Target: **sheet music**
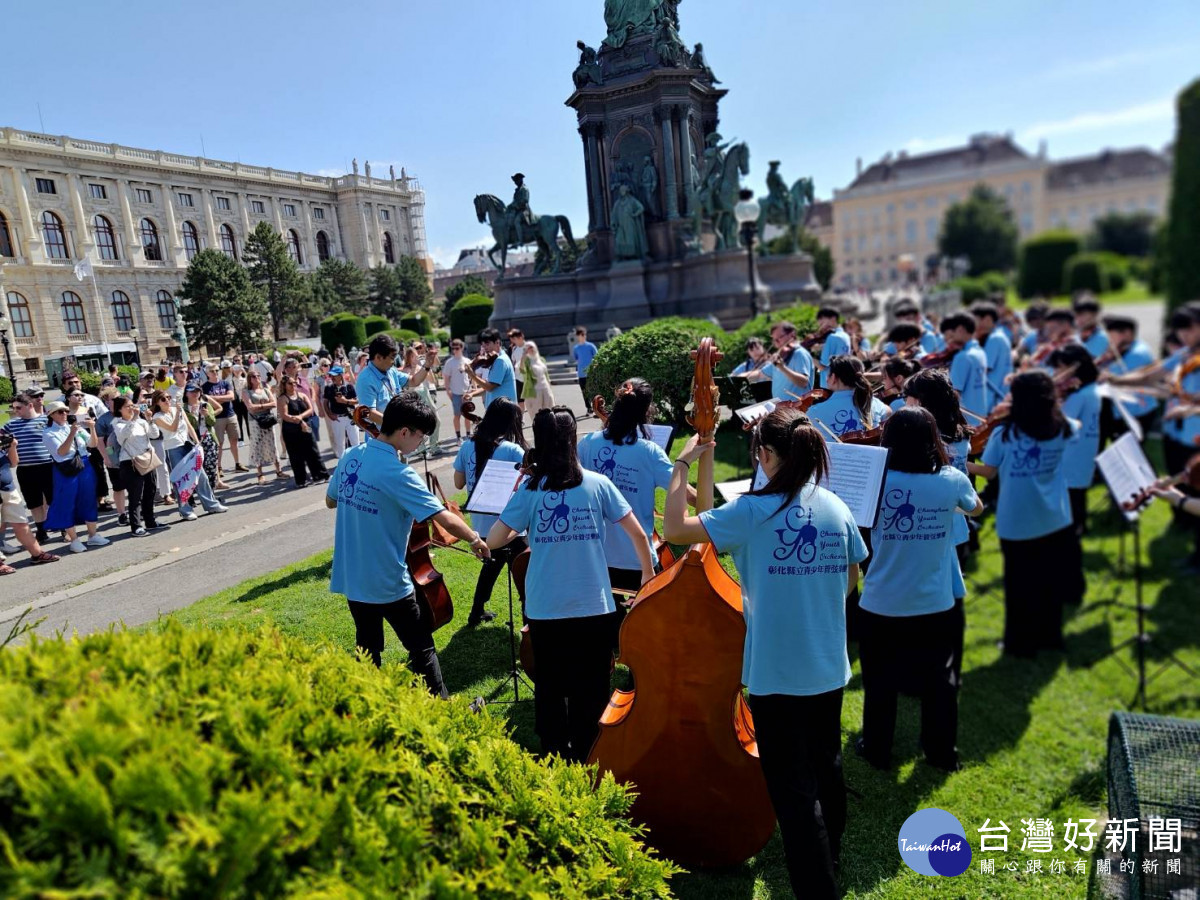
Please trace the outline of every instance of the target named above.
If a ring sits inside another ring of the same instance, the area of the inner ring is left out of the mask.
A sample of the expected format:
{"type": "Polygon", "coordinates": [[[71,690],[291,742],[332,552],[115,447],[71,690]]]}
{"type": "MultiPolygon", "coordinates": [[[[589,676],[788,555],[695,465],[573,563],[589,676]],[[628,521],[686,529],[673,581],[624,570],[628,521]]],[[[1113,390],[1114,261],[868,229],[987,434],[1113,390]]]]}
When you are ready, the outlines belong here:
{"type": "Polygon", "coordinates": [[[750,406],[735,410],[735,414],[745,423],[749,424],[769,414],[775,410],[776,405],[779,401],[772,399],[750,406]]]}
{"type": "Polygon", "coordinates": [[[649,439],[665,451],[669,453],[674,434],[674,427],[670,425],[648,424],[645,427],[649,433],[649,439]]]}
{"type": "Polygon", "coordinates": [[[489,459],[464,508],[467,512],[498,515],[502,512],[510,498],[524,478],[519,470],[521,464],[505,460],[489,459]]]}
{"type": "Polygon", "coordinates": [[[1097,384],[1096,394],[1102,399],[1109,398],[1129,430],[1136,438],[1139,443],[1145,438],[1140,422],[1131,414],[1123,401],[1131,396],[1129,392],[1116,388],[1106,383],[1097,384]]]}
{"type": "Polygon", "coordinates": [[[730,502],[740,496],[752,490],[759,490],[767,485],[769,479],[760,467],[756,467],[753,479],[744,479],[721,483],[714,485],[715,489],[726,502],[730,502]]]}
{"type": "Polygon", "coordinates": [[[822,485],[840,498],[849,508],[859,526],[863,528],[873,528],[877,518],[884,488],[889,450],[879,447],[838,443],[831,443],[827,445],[830,462],[830,470],[822,485]]]}
{"type": "Polygon", "coordinates": [[[1158,477],[1145,455],[1140,443],[1131,432],[1123,435],[1095,458],[1111,493],[1128,522],[1136,521],[1140,515],[1141,509],[1125,509],[1123,504],[1139,495],[1157,481],[1158,477]]]}

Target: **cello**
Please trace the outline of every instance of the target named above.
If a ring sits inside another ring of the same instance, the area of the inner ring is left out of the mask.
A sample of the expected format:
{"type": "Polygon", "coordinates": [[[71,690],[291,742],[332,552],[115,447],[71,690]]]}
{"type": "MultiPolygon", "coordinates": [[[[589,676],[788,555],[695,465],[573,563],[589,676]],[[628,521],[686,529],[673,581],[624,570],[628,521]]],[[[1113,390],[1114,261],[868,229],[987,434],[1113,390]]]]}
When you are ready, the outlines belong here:
{"type": "MultiPolygon", "coordinates": [[[[681,559],[644,585],[621,628],[619,662],[629,667],[635,680],[634,690],[613,692],[588,760],[620,781],[636,784],[637,797],[630,814],[648,827],[647,841],[684,866],[725,866],[741,863],[762,849],[775,831],[775,817],[759,762],[751,714],[742,694],[741,673],[745,630],[739,585],[723,569],[713,546],[707,544],[691,547],[681,559]]],[[[710,338],[705,338],[694,355],[693,408],[689,421],[706,442],[716,433],[718,396],[711,369],[718,356],[710,338]]],[[[697,509],[711,509],[713,498],[713,453],[700,458],[697,509]]]]}
{"type": "MultiPolygon", "coordinates": [[[[432,630],[436,630],[452,621],[454,613],[452,597],[441,573],[434,565],[430,549],[434,544],[431,520],[423,522],[414,522],[410,531],[406,555],[406,565],[413,583],[417,601],[432,630]]],[[[373,438],[379,438],[380,430],[369,417],[371,407],[360,404],[354,408],[353,417],[355,424],[373,438]]]]}

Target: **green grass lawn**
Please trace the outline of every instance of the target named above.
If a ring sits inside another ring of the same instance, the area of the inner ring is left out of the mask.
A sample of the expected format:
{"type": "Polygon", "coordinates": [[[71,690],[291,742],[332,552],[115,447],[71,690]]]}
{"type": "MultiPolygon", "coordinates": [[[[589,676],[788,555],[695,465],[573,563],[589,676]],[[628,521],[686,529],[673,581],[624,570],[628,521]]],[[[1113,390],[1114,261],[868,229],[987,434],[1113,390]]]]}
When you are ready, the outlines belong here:
{"type": "MultiPolygon", "coordinates": [[[[1159,294],[1152,293],[1145,283],[1132,279],[1128,279],[1126,287],[1120,291],[1112,291],[1102,294],[1098,298],[1103,305],[1110,305],[1136,303],[1163,303],[1163,297],[1159,294]]],[[[1010,287],[1007,292],[1007,303],[1010,308],[1023,309],[1029,305],[1030,301],[1020,298],[1014,289],[1010,287]]],[[[1071,301],[1070,295],[1061,294],[1047,299],[1054,305],[1069,305],[1071,301]]]]}
{"type": "MultiPolygon", "coordinates": [[[[971,897],[1085,897],[1089,877],[1071,872],[1075,858],[1094,868],[1090,855],[1062,851],[1062,824],[1068,818],[1105,818],[1106,738],[1109,714],[1129,705],[1136,685],[1108,651],[1135,633],[1131,584],[1112,572],[1120,544],[1120,522],[1106,510],[1106,493],[1097,487],[1090,499],[1094,512],[1084,551],[1090,589],[1084,606],[1067,614],[1068,651],[1022,662],[1002,658],[995,645],[1002,633],[1001,562],[991,520],[984,524],[982,550],[969,565],[963,692],[960,699],[959,747],[964,769],[950,775],[917,761],[917,704],[902,699],[894,757],[899,763],[892,772],[878,772],[860,761],[851,749],[861,727],[862,691],[857,658],[846,694],[843,717],[846,780],[850,789],[849,822],[842,853],[842,880],[848,898],[971,897]],[[976,853],[970,870],[956,879],[936,880],[915,874],[902,864],[896,848],[899,827],[913,811],[937,806],[958,816],[976,853]],[[1022,817],[1054,820],[1056,852],[1045,855],[1020,852],[1022,817]],[[980,854],[977,830],[988,819],[1004,821],[1011,830],[1008,854],[980,854]],[[1025,874],[1027,860],[1042,860],[1045,874],[1025,874]],[[981,858],[995,858],[995,875],[980,874],[981,858]],[[1067,874],[1049,875],[1053,858],[1066,861],[1067,874]],[[1015,864],[1021,872],[1005,871],[1004,864],[1015,864]]],[[[328,593],[330,551],[202,600],[174,616],[187,624],[250,626],[272,621],[286,632],[352,650],[353,626],[343,599],[328,593]]],[[[474,630],[464,627],[479,564],[466,554],[438,550],[436,560],[456,601],[455,621],[437,633],[437,643],[448,684],[452,692],[511,700],[511,648],[503,619],[474,630]]],[[[1169,650],[1193,667],[1200,667],[1200,586],[1174,568],[1186,545],[1177,532],[1168,530],[1169,512],[1160,505],[1150,510],[1143,524],[1148,629],[1156,635],[1148,651],[1155,669],[1169,650]]],[[[682,898],[781,898],[790,896],[778,834],[757,857],[730,871],[687,873],[673,883],[682,898]]],[[[1169,715],[1200,717],[1200,695],[1182,672],[1168,669],[1150,685],[1150,711],[1169,715]]],[[[531,703],[489,706],[487,713],[508,718],[515,740],[535,749],[531,703]]],[[[739,438],[721,433],[717,480],[734,478],[745,452],[739,438]]],[[[502,578],[491,601],[494,612],[507,613],[507,591],[502,578]]],[[[403,661],[391,632],[384,664],[403,661]]]]}

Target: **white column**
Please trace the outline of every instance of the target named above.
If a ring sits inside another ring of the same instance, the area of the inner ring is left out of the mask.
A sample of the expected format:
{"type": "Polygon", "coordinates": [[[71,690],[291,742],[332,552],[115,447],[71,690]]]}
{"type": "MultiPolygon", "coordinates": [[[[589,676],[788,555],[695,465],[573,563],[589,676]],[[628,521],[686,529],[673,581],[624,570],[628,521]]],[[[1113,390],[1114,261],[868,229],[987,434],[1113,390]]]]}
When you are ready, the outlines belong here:
{"type": "Polygon", "coordinates": [[[202,244],[202,249],[213,248],[219,248],[220,244],[217,233],[214,214],[212,196],[214,192],[210,189],[202,189],[201,193],[204,210],[205,222],[208,234],[208,240],[202,244]]]}
{"type": "Polygon", "coordinates": [[[166,235],[160,234],[160,245],[163,261],[177,267],[181,265],[178,258],[181,248],[181,242],[178,227],[173,208],[176,197],[175,188],[168,182],[163,186],[163,194],[165,213],[165,221],[162,227],[167,231],[166,235]]]}
{"type": "Polygon", "coordinates": [[[127,179],[117,179],[121,211],[126,237],[126,245],[125,258],[132,262],[136,260],[138,251],[140,247],[140,242],[130,204],[130,194],[131,188],[127,179]]]}
{"type": "Polygon", "coordinates": [[[344,260],[348,260],[345,244],[342,239],[342,228],[340,222],[337,200],[330,205],[333,226],[332,227],[335,242],[334,247],[337,256],[344,260]]]}
{"type": "Polygon", "coordinates": [[[94,245],[93,236],[89,227],[90,223],[86,217],[82,202],[80,179],[75,173],[69,173],[68,178],[68,183],[71,193],[71,199],[74,215],[77,221],[77,227],[80,233],[72,243],[71,249],[73,258],[82,259],[94,245]]]}
{"type": "Polygon", "coordinates": [[[40,224],[34,222],[28,196],[28,179],[23,168],[13,167],[14,181],[17,193],[18,205],[25,229],[28,252],[27,259],[31,264],[44,261],[45,257],[40,224]]]}

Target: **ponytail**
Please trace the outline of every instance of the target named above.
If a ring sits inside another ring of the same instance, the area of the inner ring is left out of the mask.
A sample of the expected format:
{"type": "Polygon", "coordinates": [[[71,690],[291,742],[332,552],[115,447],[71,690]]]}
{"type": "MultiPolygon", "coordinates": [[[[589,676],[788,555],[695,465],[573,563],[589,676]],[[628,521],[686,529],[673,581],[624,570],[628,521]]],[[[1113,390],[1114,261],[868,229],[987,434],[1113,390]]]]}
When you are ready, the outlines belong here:
{"type": "Polygon", "coordinates": [[[649,383],[640,377],[633,377],[625,381],[621,392],[616,398],[607,424],[604,429],[604,438],[618,445],[635,443],[639,436],[648,437],[648,431],[644,428],[652,414],[653,406],[653,390],[649,383]]]}
{"type": "Polygon", "coordinates": [[[528,490],[562,491],[580,485],[583,480],[583,472],[578,459],[577,450],[576,418],[569,408],[559,406],[548,409],[542,409],[535,415],[533,425],[534,447],[526,452],[523,465],[530,476],[526,486],[528,490]]]}
{"type": "Polygon", "coordinates": [[[859,358],[847,355],[840,355],[832,358],[828,367],[829,373],[837,378],[840,383],[853,390],[853,404],[860,413],[865,427],[871,427],[872,417],[871,413],[873,396],[871,385],[866,379],[864,365],[859,358]]]}
{"type": "Polygon", "coordinates": [[[806,485],[824,480],[829,468],[828,455],[824,439],[805,414],[791,408],[779,408],[764,418],[754,432],[753,451],[756,455],[759,447],[767,447],[773,450],[780,459],[780,468],[763,488],[749,492],[753,496],[784,494],[780,510],[791,504],[806,485]]]}

